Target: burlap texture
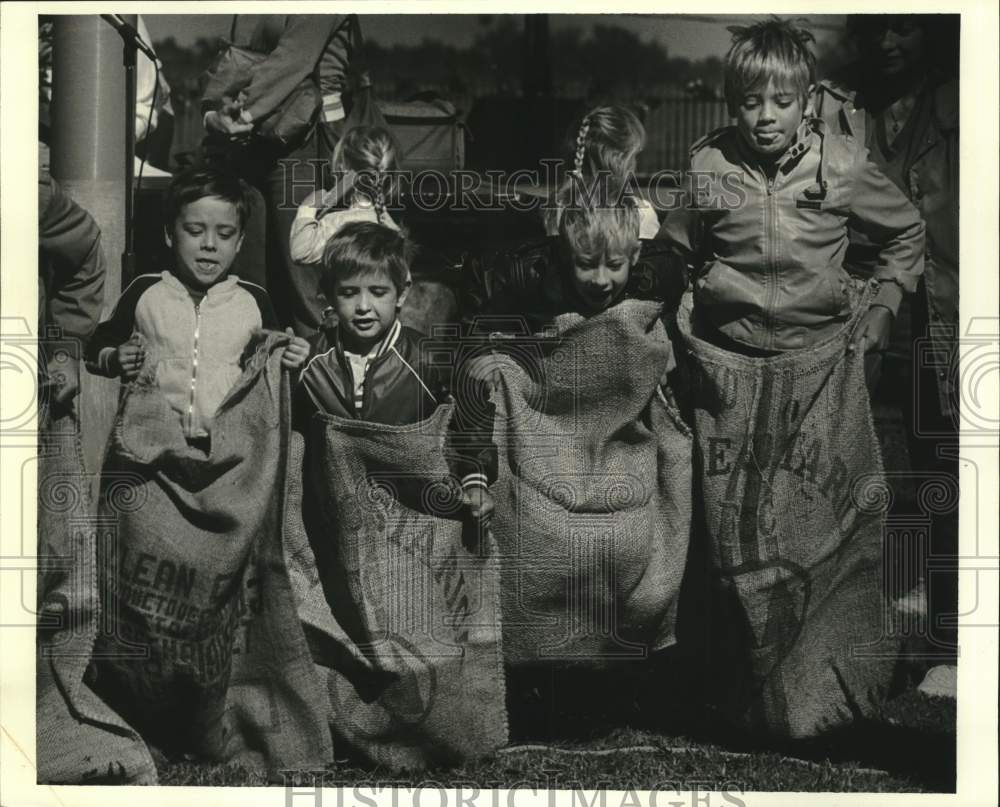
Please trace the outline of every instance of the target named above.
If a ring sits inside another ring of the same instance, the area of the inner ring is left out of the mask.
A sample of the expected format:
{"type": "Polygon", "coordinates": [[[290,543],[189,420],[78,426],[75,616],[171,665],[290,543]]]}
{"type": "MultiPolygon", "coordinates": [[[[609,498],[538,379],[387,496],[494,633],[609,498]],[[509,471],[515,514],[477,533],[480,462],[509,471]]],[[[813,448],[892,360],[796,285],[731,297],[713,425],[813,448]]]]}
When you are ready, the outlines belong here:
{"type": "Polygon", "coordinates": [[[489,534],[480,535],[463,521],[455,480],[450,478],[444,451],[445,435],[453,407],[446,405],[420,423],[395,427],[316,414],[311,424],[303,474],[296,474],[295,441],[289,478],[285,539],[286,556],[299,608],[317,666],[326,681],[332,732],[372,763],[397,769],[456,763],[492,753],[507,742],[504,676],[500,646],[499,573],[495,544],[489,534]],[[297,520],[295,502],[301,498],[303,518],[297,520]]]}
{"type": "Polygon", "coordinates": [[[36,657],[36,727],[37,781],[41,784],[155,784],[157,779],[153,760],[138,733],[94,694],[84,679],[96,635],[100,609],[97,578],[96,531],[90,479],[84,471],[77,418],[72,413],[52,420],[44,397],[39,406],[39,453],[37,526],[40,569],[38,593],[40,605],[38,653],[36,657]]]}
{"type": "Polygon", "coordinates": [[[321,703],[322,694],[296,614],[280,542],[290,414],[288,380],[279,363],[288,336],[263,332],[249,348],[243,375],[218,408],[208,456],[185,443],[180,423],[146,370],[124,394],[109,446],[99,511],[106,522],[108,566],[104,583],[105,625],[95,650],[98,691],[151,742],[174,751],[193,752],[204,758],[272,769],[324,765],[332,759],[332,746],[321,703]]]}
{"type": "Polygon", "coordinates": [[[749,358],[731,353],[696,337],[692,298],[687,295],[678,314],[678,326],[690,350],[695,427],[696,489],[716,574],[712,587],[716,607],[709,620],[715,693],[727,713],[744,727],[784,737],[809,738],[859,717],[873,714],[892,675],[895,659],[894,642],[879,641],[887,624],[880,584],[884,477],[865,384],[863,355],[847,352],[848,343],[871,297],[866,289],[853,316],[836,336],[822,344],[770,358],[749,358]]]}
{"type": "Polygon", "coordinates": [[[475,373],[493,379],[496,410],[494,438],[499,456],[494,530],[501,553],[505,658],[511,665],[566,660],[598,667],[614,660],[645,658],[649,652],[673,643],[678,595],[688,547],[691,510],[691,439],[687,428],[659,389],[672,350],[661,316],[661,304],[630,299],[588,319],[569,313],[555,318],[555,334],[533,345],[529,339],[502,348],[475,373]]]}

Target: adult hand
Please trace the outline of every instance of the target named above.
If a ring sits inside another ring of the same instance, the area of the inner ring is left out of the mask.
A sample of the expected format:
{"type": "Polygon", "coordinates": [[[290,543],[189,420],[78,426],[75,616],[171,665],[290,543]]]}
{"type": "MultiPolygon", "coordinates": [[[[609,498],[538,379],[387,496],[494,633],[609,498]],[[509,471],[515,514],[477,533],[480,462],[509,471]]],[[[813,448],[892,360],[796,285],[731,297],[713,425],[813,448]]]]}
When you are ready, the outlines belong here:
{"type": "Polygon", "coordinates": [[[236,111],[236,106],[229,105],[221,111],[211,111],[205,114],[204,122],[206,129],[218,132],[234,138],[247,135],[253,130],[253,123],[243,123],[238,116],[234,117],[230,112],[236,111]]]}
{"type": "Polygon", "coordinates": [[[877,305],[870,308],[864,315],[848,347],[849,352],[859,351],[866,353],[884,351],[889,343],[893,318],[891,311],[883,306],[877,305]]]}

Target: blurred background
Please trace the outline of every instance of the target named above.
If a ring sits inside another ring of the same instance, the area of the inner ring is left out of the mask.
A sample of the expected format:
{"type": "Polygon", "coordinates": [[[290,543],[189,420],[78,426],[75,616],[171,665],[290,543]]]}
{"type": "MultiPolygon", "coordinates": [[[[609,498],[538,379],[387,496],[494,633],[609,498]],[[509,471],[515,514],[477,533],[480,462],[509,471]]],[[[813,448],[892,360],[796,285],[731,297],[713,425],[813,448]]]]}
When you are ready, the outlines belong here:
{"type": "MultiPolygon", "coordinates": [[[[634,105],[644,118],[649,140],[640,162],[639,173],[684,168],[688,146],[698,136],[729,121],[722,98],[722,59],[731,38],[726,26],[749,23],[760,15],[457,15],[360,15],[378,98],[399,101],[434,95],[456,106],[466,128],[466,167],[478,170],[532,168],[543,157],[559,156],[568,125],[587,107],[610,100],[634,105]]],[[[172,171],[196,150],[203,134],[200,110],[200,78],[219,50],[221,38],[230,36],[231,15],[142,15],[169,84],[174,120],[164,168],[172,171]]],[[[852,54],[843,36],[843,15],[813,15],[800,18],[813,30],[821,76],[831,67],[848,62],[852,54]]],[[[248,36],[255,22],[241,14],[238,31],[248,36]]]]}

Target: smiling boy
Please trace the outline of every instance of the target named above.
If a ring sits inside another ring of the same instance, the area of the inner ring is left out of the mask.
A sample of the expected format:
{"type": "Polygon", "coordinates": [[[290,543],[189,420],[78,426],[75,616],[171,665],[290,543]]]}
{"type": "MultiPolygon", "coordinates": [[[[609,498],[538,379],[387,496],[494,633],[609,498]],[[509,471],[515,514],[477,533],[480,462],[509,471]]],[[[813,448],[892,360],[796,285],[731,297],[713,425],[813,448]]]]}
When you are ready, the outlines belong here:
{"type": "MultiPolygon", "coordinates": [[[[178,416],[187,441],[205,449],[216,409],[242,373],[241,357],[255,329],[278,327],[266,291],[229,273],[243,240],[249,209],[247,186],[241,180],[213,170],[195,169],[176,176],[167,193],[165,239],[173,254],[173,269],[161,273],[140,275],[129,285],[117,303],[110,319],[100,324],[87,350],[87,364],[91,372],[132,382],[146,363],[153,364],[157,386],[178,416]]],[[[284,350],[282,365],[291,370],[301,366],[308,355],[308,342],[295,336],[284,350]]]]}
{"type": "Polygon", "coordinates": [[[865,147],[852,138],[828,132],[822,122],[808,115],[808,100],[815,84],[815,60],[808,46],[812,35],[787,21],[773,19],[733,30],[733,42],[725,62],[726,103],[737,124],[714,131],[691,146],[691,172],[700,182],[685,208],[670,212],[659,234],[691,257],[695,267],[694,299],[700,336],[735,352],[762,356],[808,347],[826,339],[842,327],[857,304],[858,292],[843,266],[850,226],[866,234],[879,251],[874,278],[880,285],[856,332],[851,347],[868,351],[884,349],[903,293],[913,292],[923,268],[924,228],[917,210],[869,158],[865,147]],[[740,203],[718,205],[735,186],[740,203]]]}

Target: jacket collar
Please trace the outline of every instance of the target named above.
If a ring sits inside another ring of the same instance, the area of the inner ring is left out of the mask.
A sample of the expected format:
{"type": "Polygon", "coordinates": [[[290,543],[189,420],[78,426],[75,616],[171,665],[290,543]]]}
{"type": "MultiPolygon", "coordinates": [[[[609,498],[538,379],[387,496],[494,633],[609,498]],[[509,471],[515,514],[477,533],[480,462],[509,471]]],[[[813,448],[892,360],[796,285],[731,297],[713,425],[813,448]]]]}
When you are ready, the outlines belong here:
{"type": "MultiPolygon", "coordinates": [[[[820,136],[819,132],[822,122],[815,118],[805,117],[797,129],[795,141],[778,159],[776,165],[778,173],[787,175],[811,149],[820,136]]],[[[738,151],[745,165],[756,170],[764,170],[759,157],[746,142],[737,129],[733,127],[738,151]]]]}
{"type": "MultiPolygon", "coordinates": [[[[943,80],[939,77],[929,76],[923,91],[932,104],[931,126],[918,150],[918,154],[922,154],[939,141],[944,133],[959,129],[959,97],[957,80],[943,80]]],[[[853,88],[863,80],[858,68],[846,73],[854,79],[822,81],[822,90],[840,102],[838,117],[841,130],[864,144],[866,136],[866,115],[861,111],[867,109],[864,94],[853,88]]]]}
{"type": "MultiPolygon", "coordinates": [[[[226,295],[232,292],[239,282],[239,278],[235,275],[231,274],[221,281],[208,288],[204,297],[215,299],[226,295]]],[[[162,281],[170,288],[179,294],[186,296],[190,296],[190,290],[177,276],[170,271],[163,271],[161,274],[162,281]]]]}
{"type": "MultiPolygon", "coordinates": [[[[387,357],[398,341],[402,328],[401,322],[397,318],[380,341],[371,350],[367,355],[371,357],[372,366],[379,364],[387,357]]],[[[334,340],[338,361],[346,367],[347,359],[341,337],[339,326],[334,328],[334,340]]]]}
{"type": "Polygon", "coordinates": [[[778,169],[783,173],[788,173],[803,157],[806,153],[810,151],[818,137],[818,129],[823,123],[814,118],[805,117],[800,124],[797,131],[795,141],[778,160],[778,169]]]}

